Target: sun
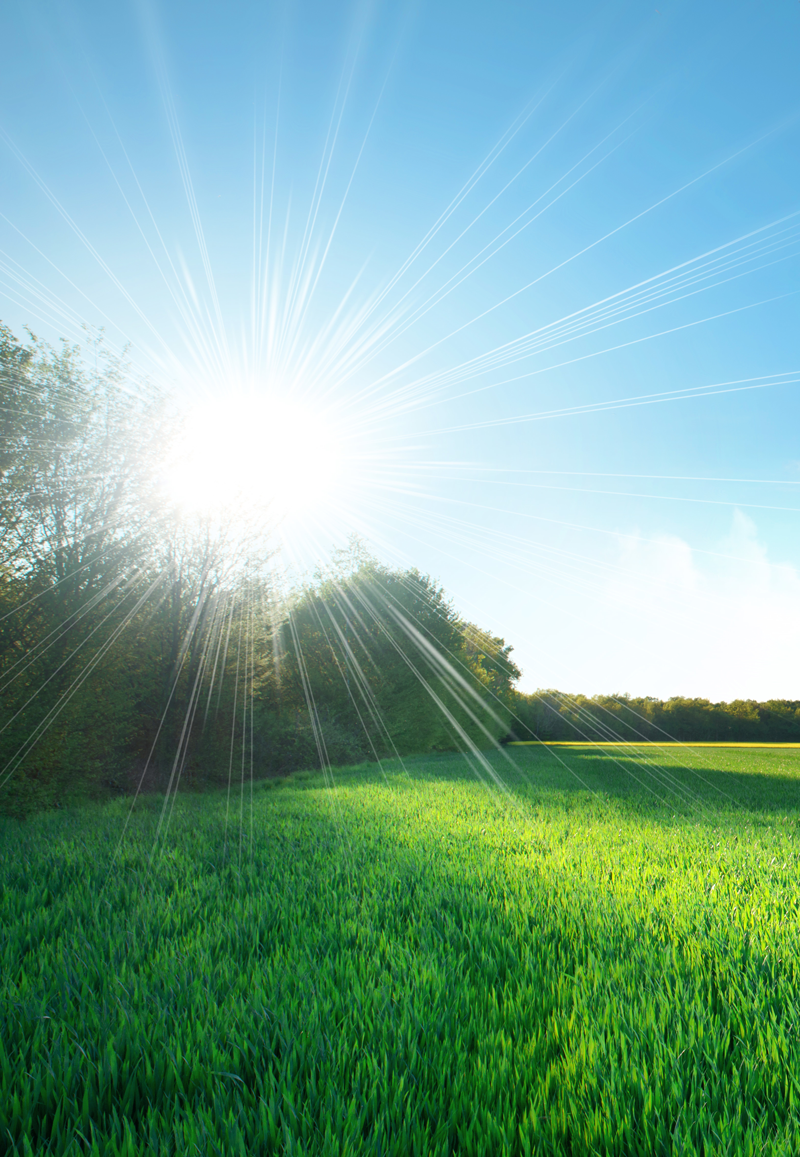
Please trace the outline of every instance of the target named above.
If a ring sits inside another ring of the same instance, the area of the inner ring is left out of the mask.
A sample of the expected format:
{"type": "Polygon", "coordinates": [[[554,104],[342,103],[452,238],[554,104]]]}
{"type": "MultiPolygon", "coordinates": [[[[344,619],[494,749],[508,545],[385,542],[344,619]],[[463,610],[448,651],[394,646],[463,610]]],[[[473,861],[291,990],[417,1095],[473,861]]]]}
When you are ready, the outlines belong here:
{"type": "Polygon", "coordinates": [[[185,414],[162,472],[161,484],[167,499],[189,514],[222,519],[262,520],[283,525],[317,514],[332,501],[343,473],[344,457],[336,423],[325,413],[290,399],[243,393],[228,393],[196,404],[185,414]]]}

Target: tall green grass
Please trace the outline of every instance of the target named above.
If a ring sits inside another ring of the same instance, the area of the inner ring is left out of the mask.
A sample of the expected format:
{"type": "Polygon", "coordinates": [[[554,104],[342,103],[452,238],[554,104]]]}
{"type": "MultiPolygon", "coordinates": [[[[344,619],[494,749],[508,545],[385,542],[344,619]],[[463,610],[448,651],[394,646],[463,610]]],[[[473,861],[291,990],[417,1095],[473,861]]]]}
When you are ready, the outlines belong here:
{"type": "Polygon", "coordinates": [[[336,773],[333,792],[313,775],[255,791],[251,814],[248,784],[240,826],[240,798],[215,795],[179,797],[165,835],[155,842],[161,800],[139,801],[115,860],[128,803],[53,814],[1,828],[0,1152],[19,1154],[552,1154],[800,1154],[800,879],[800,753],[720,752],[650,754],[651,768],[597,751],[562,754],[572,773],[547,751],[515,750],[516,771],[495,758],[509,793],[488,792],[456,756],[389,767],[385,778],[373,767],[336,773]]]}

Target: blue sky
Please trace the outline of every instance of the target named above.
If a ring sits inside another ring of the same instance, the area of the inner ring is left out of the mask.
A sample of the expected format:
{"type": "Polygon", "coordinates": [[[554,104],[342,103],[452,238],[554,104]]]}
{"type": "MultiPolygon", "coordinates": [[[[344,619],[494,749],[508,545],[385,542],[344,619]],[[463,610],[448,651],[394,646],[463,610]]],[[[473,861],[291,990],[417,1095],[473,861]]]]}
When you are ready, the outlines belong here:
{"type": "Polygon", "coordinates": [[[31,3],[6,16],[4,70],[0,80],[0,318],[18,332],[26,323],[47,340],[78,337],[81,323],[104,327],[112,345],[132,342],[132,360],[185,402],[227,393],[234,381],[297,393],[311,407],[333,406],[355,460],[347,494],[313,539],[323,551],[355,528],[388,560],[414,564],[438,577],[463,613],[514,642],[527,687],[556,686],[570,691],[800,698],[799,414],[800,97],[797,84],[800,4],[620,3],[203,4],[31,3]],[[294,366],[327,325],[357,275],[346,309],[380,297],[371,319],[395,314],[397,331],[350,375],[324,374],[331,345],[310,381],[253,353],[254,165],[257,219],[272,198],[269,289],[261,302],[288,308],[292,262],[319,271],[298,327],[294,366]],[[313,217],[319,173],[326,180],[313,217]]]}

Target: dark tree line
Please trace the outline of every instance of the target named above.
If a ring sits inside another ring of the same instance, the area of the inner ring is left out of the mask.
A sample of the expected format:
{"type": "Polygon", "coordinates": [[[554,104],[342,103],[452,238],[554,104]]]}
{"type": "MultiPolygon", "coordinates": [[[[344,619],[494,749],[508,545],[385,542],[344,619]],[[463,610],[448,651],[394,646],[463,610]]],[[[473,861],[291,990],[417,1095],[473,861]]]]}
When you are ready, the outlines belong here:
{"type": "Polygon", "coordinates": [[[715,703],[699,698],[674,697],[665,701],[650,697],[569,695],[549,689],[530,695],[516,695],[514,731],[515,738],[550,740],[614,740],[659,742],[672,739],[681,741],[800,742],[800,701],[778,700],[759,702],[748,700],[715,703]]]}
{"type": "Polygon", "coordinates": [[[175,422],[157,396],[105,350],[102,341],[54,350],[33,338],[23,342],[0,326],[0,809],[13,815],[107,793],[222,784],[301,768],[424,751],[486,746],[507,732],[517,670],[508,645],[460,619],[441,590],[427,575],[383,567],[354,546],[307,586],[278,596],[275,587],[276,564],[267,527],[244,534],[171,510],[157,487],[158,474],[175,422]]]}

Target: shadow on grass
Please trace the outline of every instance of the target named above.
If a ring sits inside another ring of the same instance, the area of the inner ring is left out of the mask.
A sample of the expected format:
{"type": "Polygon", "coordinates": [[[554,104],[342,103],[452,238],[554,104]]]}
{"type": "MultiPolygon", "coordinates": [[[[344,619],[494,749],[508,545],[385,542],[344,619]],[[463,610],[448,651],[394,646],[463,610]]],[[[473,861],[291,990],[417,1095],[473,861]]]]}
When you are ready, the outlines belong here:
{"type": "MultiPolygon", "coordinates": [[[[574,749],[557,751],[544,747],[485,753],[483,757],[509,791],[530,801],[561,795],[565,800],[578,794],[616,800],[657,813],[739,812],[800,813],[800,751],[731,749],[717,750],[687,748],[649,751],[641,756],[603,751],[574,749]]],[[[403,781],[492,782],[484,764],[455,752],[388,761],[381,766],[368,764],[332,770],[333,782],[342,787],[385,782],[401,788],[403,781]]],[[[300,788],[319,788],[324,783],[321,773],[299,772],[280,784],[300,788]]]]}

